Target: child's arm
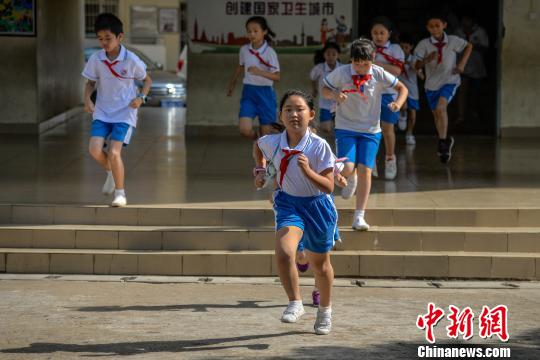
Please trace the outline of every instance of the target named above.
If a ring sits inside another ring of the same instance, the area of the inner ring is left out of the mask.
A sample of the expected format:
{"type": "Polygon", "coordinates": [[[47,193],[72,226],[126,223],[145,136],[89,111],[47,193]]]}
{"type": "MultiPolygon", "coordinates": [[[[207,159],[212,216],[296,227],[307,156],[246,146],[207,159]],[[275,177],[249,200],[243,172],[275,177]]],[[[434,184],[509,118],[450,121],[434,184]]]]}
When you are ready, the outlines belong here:
{"type": "Polygon", "coordinates": [[[391,64],[378,62],[375,62],[375,64],[383,68],[388,72],[397,77],[401,74],[401,69],[397,66],[391,64]]]}
{"type": "Polygon", "coordinates": [[[340,104],[346,100],[348,96],[345,93],[332,90],[332,89],[326,86],[323,86],[322,94],[324,98],[329,100],[333,100],[340,104]]]}
{"type": "Polygon", "coordinates": [[[264,184],[264,180],[266,161],[263,154],[258,145],[257,141],[255,141],[253,147],[252,155],[255,161],[255,170],[254,168],[255,184],[256,188],[261,188],[264,184]]]}
{"type": "Polygon", "coordinates": [[[310,167],[308,158],[304,154],[300,154],[298,157],[298,164],[305,176],[320,190],[325,193],[332,193],[334,189],[334,179],[333,168],[329,168],[324,170],[319,174],[317,173],[310,167]]]}
{"type": "Polygon", "coordinates": [[[95,110],[95,106],[91,99],[91,95],[94,90],[96,82],[91,80],[87,80],[85,84],[84,95],[84,110],[89,113],[93,113],[95,110]]]}
{"type": "Polygon", "coordinates": [[[395,112],[399,111],[404,104],[407,98],[408,94],[408,90],[404,84],[400,81],[398,81],[396,85],[394,87],[398,93],[398,96],[395,102],[391,102],[388,106],[393,112],[395,112]]]}
{"type": "Polygon", "coordinates": [[[415,65],[415,69],[417,70],[421,69],[428,63],[436,59],[437,57],[437,51],[434,51],[430,53],[423,59],[421,61],[420,59],[416,61],[415,65]]]}
{"type": "Polygon", "coordinates": [[[280,72],[271,72],[265,71],[255,66],[252,66],[248,68],[248,72],[251,74],[263,77],[273,81],[279,81],[280,79],[280,72]]]}
{"type": "Polygon", "coordinates": [[[227,92],[227,96],[232,96],[238,78],[244,71],[244,66],[242,65],[238,65],[236,68],[232,78],[229,84],[227,92]]]}
{"type": "Polygon", "coordinates": [[[463,55],[459,63],[454,70],[454,73],[460,74],[463,73],[466,64],[472,52],[473,46],[469,41],[466,46],[463,52],[463,55]]]}
{"type": "MultiPolygon", "coordinates": [[[[152,81],[148,73],[144,79],[143,87],[141,91],[141,92],[145,97],[147,96],[149,92],[151,87],[152,81]]],[[[138,108],[142,105],[144,100],[139,96],[138,96],[130,103],[130,107],[134,108],[138,108]]]]}
{"type": "Polygon", "coordinates": [[[312,97],[315,98],[318,96],[318,81],[316,80],[312,80],[311,84],[312,86],[312,97]]]}

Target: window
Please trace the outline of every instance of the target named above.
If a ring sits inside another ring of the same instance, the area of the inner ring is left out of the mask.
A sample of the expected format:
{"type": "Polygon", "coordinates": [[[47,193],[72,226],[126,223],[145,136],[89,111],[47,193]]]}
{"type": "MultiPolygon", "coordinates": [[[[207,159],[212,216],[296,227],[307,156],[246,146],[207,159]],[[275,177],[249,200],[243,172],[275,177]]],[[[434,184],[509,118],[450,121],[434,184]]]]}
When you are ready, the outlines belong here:
{"type": "Polygon", "coordinates": [[[100,13],[106,12],[114,14],[118,16],[118,4],[119,0],[85,0],[85,32],[87,36],[95,36],[94,31],[94,24],[97,17],[100,13]]]}

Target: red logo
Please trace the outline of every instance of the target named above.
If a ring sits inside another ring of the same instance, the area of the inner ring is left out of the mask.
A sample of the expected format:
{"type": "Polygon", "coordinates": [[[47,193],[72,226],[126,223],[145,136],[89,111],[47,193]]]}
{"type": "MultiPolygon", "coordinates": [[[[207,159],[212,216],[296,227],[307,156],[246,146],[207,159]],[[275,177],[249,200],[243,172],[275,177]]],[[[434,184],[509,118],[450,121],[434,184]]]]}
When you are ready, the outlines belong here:
{"type": "Polygon", "coordinates": [[[426,340],[431,343],[435,343],[435,338],[433,333],[433,329],[437,324],[444,316],[444,310],[436,307],[433,303],[428,303],[428,313],[423,316],[418,316],[416,325],[420,329],[426,329],[426,340]]]}
{"type": "Polygon", "coordinates": [[[509,335],[507,325],[507,316],[508,310],[505,305],[499,305],[491,310],[488,306],[483,306],[482,312],[480,316],[479,322],[480,332],[480,337],[485,339],[490,338],[494,335],[497,335],[501,341],[505,342],[509,340],[509,335]]]}

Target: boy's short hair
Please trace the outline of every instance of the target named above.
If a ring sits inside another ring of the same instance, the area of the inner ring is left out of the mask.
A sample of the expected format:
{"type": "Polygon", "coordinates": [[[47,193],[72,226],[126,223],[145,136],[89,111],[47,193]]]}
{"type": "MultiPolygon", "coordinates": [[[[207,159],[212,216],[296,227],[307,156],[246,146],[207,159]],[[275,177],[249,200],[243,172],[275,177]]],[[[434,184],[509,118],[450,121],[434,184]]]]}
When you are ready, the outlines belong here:
{"type": "Polygon", "coordinates": [[[445,23],[447,22],[446,16],[441,12],[435,11],[429,13],[428,14],[425,21],[426,25],[430,20],[434,19],[436,19],[440,20],[445,23]]]}
{"type": "Polygon", "coordinates": [[[103,13],[98,15],[95,22],[94,26],[94,30],[96,34],[100,31],[104,30],[108,30],[117,36],[123,33],[123,25],[121,21],[118,17],[113,14],[109,13],[103,13]]]}
{"type": "Polygon", "coordinates": [[[352,42],[350,50],[350,56],[352,60],[361,60],[374,61],[376,47],[372,40],[362,37],[352,42]]]}
{"type": "Polygon", "coordinates": [[[330,42],[326,42],[325,46],[323,47],[322,51],[323,55],[328,49],[332,49],[336,50],[339,55],[341,52],[340,46],[335,42],[328,41],[330,42]]]}

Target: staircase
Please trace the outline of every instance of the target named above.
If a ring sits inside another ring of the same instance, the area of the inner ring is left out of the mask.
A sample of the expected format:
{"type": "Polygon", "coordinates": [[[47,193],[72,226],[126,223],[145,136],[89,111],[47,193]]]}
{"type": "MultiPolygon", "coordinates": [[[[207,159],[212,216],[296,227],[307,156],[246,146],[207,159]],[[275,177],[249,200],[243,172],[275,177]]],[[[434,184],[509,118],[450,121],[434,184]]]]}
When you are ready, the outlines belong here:
{"type": "MultiPolygon", "coordinates": [[[[273,214],[272,209],[192,208],[161,208],[141,207],[113,208],[96,206],[22,205],[0,205],[0,272],[15,273],[223,276],[275,276],[273,214]]],[[[366,216],[373,229],[368,232],[355,232],[350,229],[353,213],[352,209],[340,209],[340,232],[343,240],[331,254],[336,276],[351,277],[434,278],[540,280],[540,208],[470,209],[431,208],[391,209],[368,209],[366,216]]]]}

